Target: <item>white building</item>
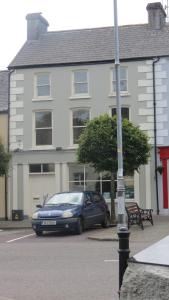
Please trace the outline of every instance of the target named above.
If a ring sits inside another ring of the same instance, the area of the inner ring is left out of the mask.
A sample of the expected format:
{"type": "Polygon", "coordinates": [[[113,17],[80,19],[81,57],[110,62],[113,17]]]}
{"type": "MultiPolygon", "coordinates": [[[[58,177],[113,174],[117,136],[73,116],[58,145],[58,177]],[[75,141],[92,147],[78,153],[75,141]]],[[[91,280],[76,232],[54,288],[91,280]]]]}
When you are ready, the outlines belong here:
{"type": "MultiPolygon", "coordinates": [[[[43,202],[44,197],[55,192],[76,189],[92,189],[99,188],[102,193],[109,193],[109,178],[103,174],[96,174],[89,166],[77,165],[76,160],[77,138],[85,126],[87,120],[105,113],[114,114],[116,108],[114,62],[114,29],[110,27],[63,31],[47,32],[48,22],[38,13],[27,15],[27,40],[9,66],[10,76],[10,147],[12,157],[9,181],[8,217],[10,218],[12,210],[19,209],[23,210],[24,214],[30,216],[38,203],[43,202]]],[[[165,21],[166,15],[161,3],[152,3],[147,6],[149,23],[143,24],[123,26],[119,27],[120,47],[122,114],[136,124],[149,135],[152,146],[152,155],[149,164],[140,168],[140,172],[134,174],[133,178],[126,178],[126,197],[135,199],[141,206],[154,208],[154,212],[160,208],[160,213],[168,213],[168,181],[167,177],[168,169],[169,147],[168,121],[169,113],[168,109],[169,89],[169,26],[165,21]],[[160,155],[164,169],[162,176],[154,170],[161,164],[158,151],[160,151],[160,155]]]]}

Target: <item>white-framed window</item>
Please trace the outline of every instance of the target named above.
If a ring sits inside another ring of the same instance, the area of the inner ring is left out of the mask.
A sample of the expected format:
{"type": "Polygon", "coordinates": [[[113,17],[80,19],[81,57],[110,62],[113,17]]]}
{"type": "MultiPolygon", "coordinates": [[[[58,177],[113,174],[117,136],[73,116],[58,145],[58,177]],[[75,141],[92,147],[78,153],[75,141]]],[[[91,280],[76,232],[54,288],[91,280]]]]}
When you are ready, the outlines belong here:
{"type": "MultiPolygon", "coordinates": [[[[121,66],[120,67],[120,91],[123,95],[124,92],[124,94],[128,92],[128,71],[127,67],[121,66]]],[[[112,77],[111,84],[111,93],[115,94],[116,92],[116,75],[115,68],[111,69],[111,79],[112,77]]]]}
{"type": "Polygon", "coordinates": [[[48,173],[52,173],[52,175],[55,171],[55,167],[54,163],[37,163],[33,164],[29,164],[29,173],[31,174],[48,173]]]}
{"type": "Polygon", "coordinates": [[[73,71],[73,81],[72,85],[73,93],[71,93],[75,96],[79,96],[88,95],[89,93],[89,79],[88,70],[77,70],[73,71]]]}
{"type": "Polygon", "coordinates": [[[84,172],[75,172],[73,175],[74,183],[75,185],[79,186],[83,186],[84,184],[84,172]]]}
{"type": "Polygon", "coordinates": [[[50,111],[35,111],[35,146],[41,146],[52,145],[52,112],[50,111]]]}
{"type": "Polygon", "coordinates": [[[87,121],[90,119],[90,110],[87,108],[79,108],[77,109],[73,109],[72,112],[72,144],[78,144],[78,140],[81,134],[85,128],[86,126],[87,121]]]}
{"type": "Polygon", "coordinates": [[[45,99],[51,96],[51,91],[50,74],[48,73],[39,73],[35,75],[35,98],[43,98],[41,99],[45,98],[45,99]]]}
{"type": "MultiPolygon", "coordinates": [[[[129,107],[121,107],[121,116],[123,120],[124,118],[129,120],[129,107]]],[[[116,112],[116,107],[112,107],[114,108],[111,108],[111,115],[112,117],[118,114],[116,112]]]]}

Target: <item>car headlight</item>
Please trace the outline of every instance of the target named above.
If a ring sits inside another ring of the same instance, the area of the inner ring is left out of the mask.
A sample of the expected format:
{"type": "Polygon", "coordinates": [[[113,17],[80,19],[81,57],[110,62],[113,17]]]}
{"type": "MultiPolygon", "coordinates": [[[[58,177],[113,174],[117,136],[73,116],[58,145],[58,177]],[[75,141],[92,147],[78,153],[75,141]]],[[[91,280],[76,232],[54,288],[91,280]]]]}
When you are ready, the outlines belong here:
{"type": "Polygon", "coordinates": [[[35,212],[34,214],[33,212],[32,219],[38,219],[38,212],[35,212]]]}
{"type": "Polygon", "coordinates": [[[68,218],[73,216],[73,213],[70,211],[65,211],[64,213],[63,211],[62,217],[64,218],[68,218]]]}

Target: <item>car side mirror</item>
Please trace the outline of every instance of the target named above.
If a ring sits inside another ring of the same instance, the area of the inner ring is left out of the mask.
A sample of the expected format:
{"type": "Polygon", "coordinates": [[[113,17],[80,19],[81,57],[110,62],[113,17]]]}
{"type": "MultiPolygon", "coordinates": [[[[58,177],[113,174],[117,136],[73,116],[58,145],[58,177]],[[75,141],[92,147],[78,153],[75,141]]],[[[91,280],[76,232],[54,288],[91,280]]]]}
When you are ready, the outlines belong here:
{"type": "Polygon", "coordinates": [[[42,208],[42,206],[43,205],[39,204],[35,206],[38,208],[42,208]]]}

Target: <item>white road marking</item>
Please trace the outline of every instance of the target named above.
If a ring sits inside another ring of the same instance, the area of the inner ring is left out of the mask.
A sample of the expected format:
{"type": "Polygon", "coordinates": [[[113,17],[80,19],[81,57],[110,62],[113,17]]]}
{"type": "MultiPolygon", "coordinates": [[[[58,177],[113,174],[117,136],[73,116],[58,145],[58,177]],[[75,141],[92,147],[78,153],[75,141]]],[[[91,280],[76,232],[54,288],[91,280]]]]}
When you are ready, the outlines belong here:
{"type": "Polygon", "coordinates": [[[113,260],[104,260],[104,262],[119,262],[119,260],[115,260],[111,259],[113,260]]]}
{"type": "Polygon", "coordinates": [[[10,243],[21,239],[27,238],[27,237],[35,235],[35,233],[34,233],[27,235],[19,237],[20,238],[16,238],[11,240],[6,241],[6,243],[10,243]]]}

